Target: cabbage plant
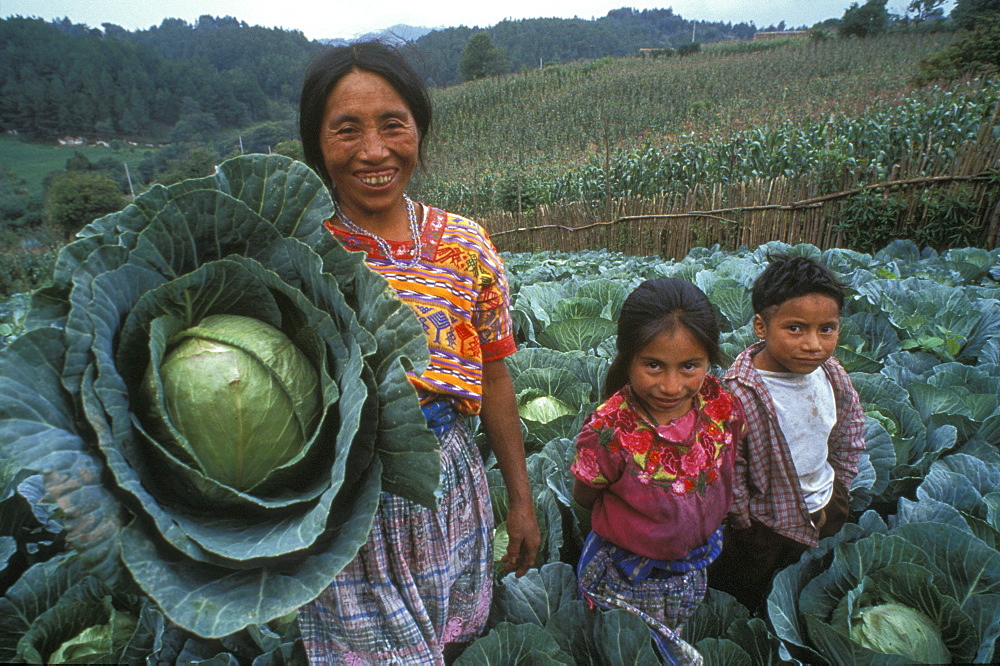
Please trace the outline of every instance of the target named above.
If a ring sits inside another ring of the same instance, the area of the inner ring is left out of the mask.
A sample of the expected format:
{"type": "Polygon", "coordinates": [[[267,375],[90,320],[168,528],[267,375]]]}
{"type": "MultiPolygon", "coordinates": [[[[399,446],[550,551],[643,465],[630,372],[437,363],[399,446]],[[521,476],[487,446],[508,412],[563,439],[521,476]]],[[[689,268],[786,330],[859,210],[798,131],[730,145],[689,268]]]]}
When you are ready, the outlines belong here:
{"type": "MultiPolygon", "coordinates": [[[[406,371],[422,372],[428,361],[424,335],[416,318],[383,279],[335,242],[321,224],[334,210],[324,184],[306,166],[280,156],[240,156],[221,165],[213,176],[149,190],[122,211],[96,220],[59,254],[52,285],[32,295],[23,333],[0,353],[0,466],[8,490],[28,475],[42,479],[69,551],[25,570],[2,601],[0,655],[24,658],[11,643],[17,632],[28,633],[81,576],[101,580],[104,592],[146,599],[141,615],[160,617],[199,637],[216,638],[283,617],[319,595],[365,542],[383,489],[432,507],[436,503],[440,468],[437,440],[427,427],[406,371]]],[[[104,608],[104,619],[118,616],[104,608]]]]}
{"type": "Polygon", "coordinates": [[[565,562],[551,562],[529,572],[521,578],[510,576],[503,578],[496,588],[489,633],[476,641],[457,660],[457,664],[537,663],[574,665],[585,664],[651,664],[659,661],[650,638],[649,627],[636,615],[620,608],[601,613],[589,612],[584,602],[579,599],[574,568],[565,562]]]}
{"type": "Polygon", "coordinates": [[[799,562],[778,573],[768,600],[769,614],[778,636],[806,663],[989,663],[995,660],[995,645],[1000,635],[1000,553],[975,536],[969,527],[936,522],[903,523],[890,527],[872,511],[863,514],[857,525],[849,524],[836,536],[823,540],[819,547],[806,553],[799,562]]]}

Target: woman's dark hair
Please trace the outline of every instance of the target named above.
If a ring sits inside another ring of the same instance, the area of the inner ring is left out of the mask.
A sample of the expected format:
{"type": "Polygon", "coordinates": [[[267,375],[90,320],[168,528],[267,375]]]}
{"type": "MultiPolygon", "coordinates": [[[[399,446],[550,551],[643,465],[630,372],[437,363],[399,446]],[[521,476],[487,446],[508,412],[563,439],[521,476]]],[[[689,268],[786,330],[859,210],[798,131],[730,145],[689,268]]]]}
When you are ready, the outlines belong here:
{"type": "Polygon", "coordinates": [[[332,185],[325,168],[320,141],[321,127],[329,94],[344,75],[356,70],[367,71],[382,77],[391,85],[407,104],[414,118],[419,135],[418,154],[422,161],[424,141],[430,130],[432,118],[432,107],[427,87],[397,49],[377,41],[366,41],[343,46],[325,48],[314,59],[306,71],[300,101],[299,129],[305,161],[328,185],[332,185]]]}
{"type": "Polygon", "coordinates": [[[778,254],[769,257],[770,263],[754,282],[751,293],[752,306],[755,314],[767,315],[766,310],[771,307],[780,305],[788,300],[809,294],[816,293],[827,295],[835,300],[839,310],[842,310],[845,298],[844,289],[837,277],[827,266],[807,257],[778,254]]]}
{"type": "Polygon", "coordinates": [[[658,334],[671,332],[681,325],[688,330],[705,349],[711,365],[721,364],[721,351],[719,345],[720,328],[714,310],[705,294],[693,284],[678,278],[659,278],[648,280],[639,285],[626,299],[618,319],[617,342],[617,352],[606,376],[603,394],[605,400],[628,383],[628,371],[634,357],[652,341],[658,334]]]}

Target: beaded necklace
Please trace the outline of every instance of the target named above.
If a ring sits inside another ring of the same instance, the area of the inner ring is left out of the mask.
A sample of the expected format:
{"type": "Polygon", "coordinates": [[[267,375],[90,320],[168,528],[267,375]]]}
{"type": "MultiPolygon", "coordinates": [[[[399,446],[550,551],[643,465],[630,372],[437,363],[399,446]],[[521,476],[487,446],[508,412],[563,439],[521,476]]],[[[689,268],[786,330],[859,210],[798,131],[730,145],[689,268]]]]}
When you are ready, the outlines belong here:
{"type": "Polygon", "coordinates": [[[412,258],[408,261],[396,259],[387,241],[380,236],[362,228],[345,215],[339,205],[336,214],[338,220],[349,232],[370,238],[377,244],[381,251],[392,264],[399,269],[411,269],[420,261],[422,252],[422,230],[417,221],[414,202],[404,193],[403,197],[406,203],[410,233],[414,245],[412,258]]]}

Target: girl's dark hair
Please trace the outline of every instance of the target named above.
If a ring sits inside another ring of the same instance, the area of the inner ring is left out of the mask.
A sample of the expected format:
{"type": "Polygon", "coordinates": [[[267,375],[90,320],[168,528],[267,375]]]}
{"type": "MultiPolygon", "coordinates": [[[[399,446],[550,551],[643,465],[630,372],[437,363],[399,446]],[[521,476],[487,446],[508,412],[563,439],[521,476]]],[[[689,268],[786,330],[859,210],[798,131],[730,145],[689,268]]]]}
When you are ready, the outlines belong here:
{"type": "Polygon", "coordinates": [[[714,310],[705,294],[693,284],[678,278],[659,278],[648,280],[639,285],[626,299],[618,319],[617,352],[608,371],[604,384],[603,399],[608,398],[628,383],[628,370],[635,356],[659,334],[675,330],[677,326],[684,326],[704,348],[712,365],[720,365],[722,358],[719,342],[720,328],[714,310]]]}
{"type": "Polygon", "coordinates": [[[356,70],[371,72],[384,78],[405,101],[414,118],[419,135],[418,154],[422,162],[424,141],[430,130],[432,118],[432,106],[426,85],[396,48],[377,41],[366,41],[343,46],[325,48],[314,58],[306,72],[300,99],[299,129],[305,161],[326,183],[329,188],[332,184],[325,168],[320,141],[321,127],[329,94],[344,75],[356,70]]]}
{"type": "Polygon", "coordinates": [[[777,254],[769,257],[770,263],[754,282],[751,292],[752,306],[755,314],[767,315],[766,310],[773,306],[777,306],[791,299],[814,293],[824,294],[834,299],[839,309],[842,311],[845,298],[844,288],[835,274],[825,265],[809,257],[777,254]]]}

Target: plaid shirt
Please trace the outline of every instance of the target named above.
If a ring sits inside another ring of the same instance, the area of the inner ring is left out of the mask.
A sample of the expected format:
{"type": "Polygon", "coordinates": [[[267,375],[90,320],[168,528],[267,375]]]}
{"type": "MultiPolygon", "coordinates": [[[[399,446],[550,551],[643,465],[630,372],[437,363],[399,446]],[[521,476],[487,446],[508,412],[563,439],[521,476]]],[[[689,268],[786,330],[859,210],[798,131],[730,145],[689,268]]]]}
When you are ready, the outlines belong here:
{"type": "MultiPolygon", "coordinates": [[[[812,524],[789,448],[779,426],[773,400],[753,363],[753,357],[765,346],[762,341],[750,346],[739,355],[724,376],[723,381],[729,391],[742,405],[748,426],[747,434],[737,449],[734,480],[734,501],[729,516],[730,524],[736,528],[749,528],[751,517],[780,534],[810,546],[818,545],[818,530],[812,524]]],[[[864,431],[865,418],[858,396],[847,373],[836,359],[831,357],[822,366],[832,385],[837,407],[837,420],[828,440],[829,460],[837,480],[849,489],[857,471],[860,454],[865,448],[864,431]]]]}

